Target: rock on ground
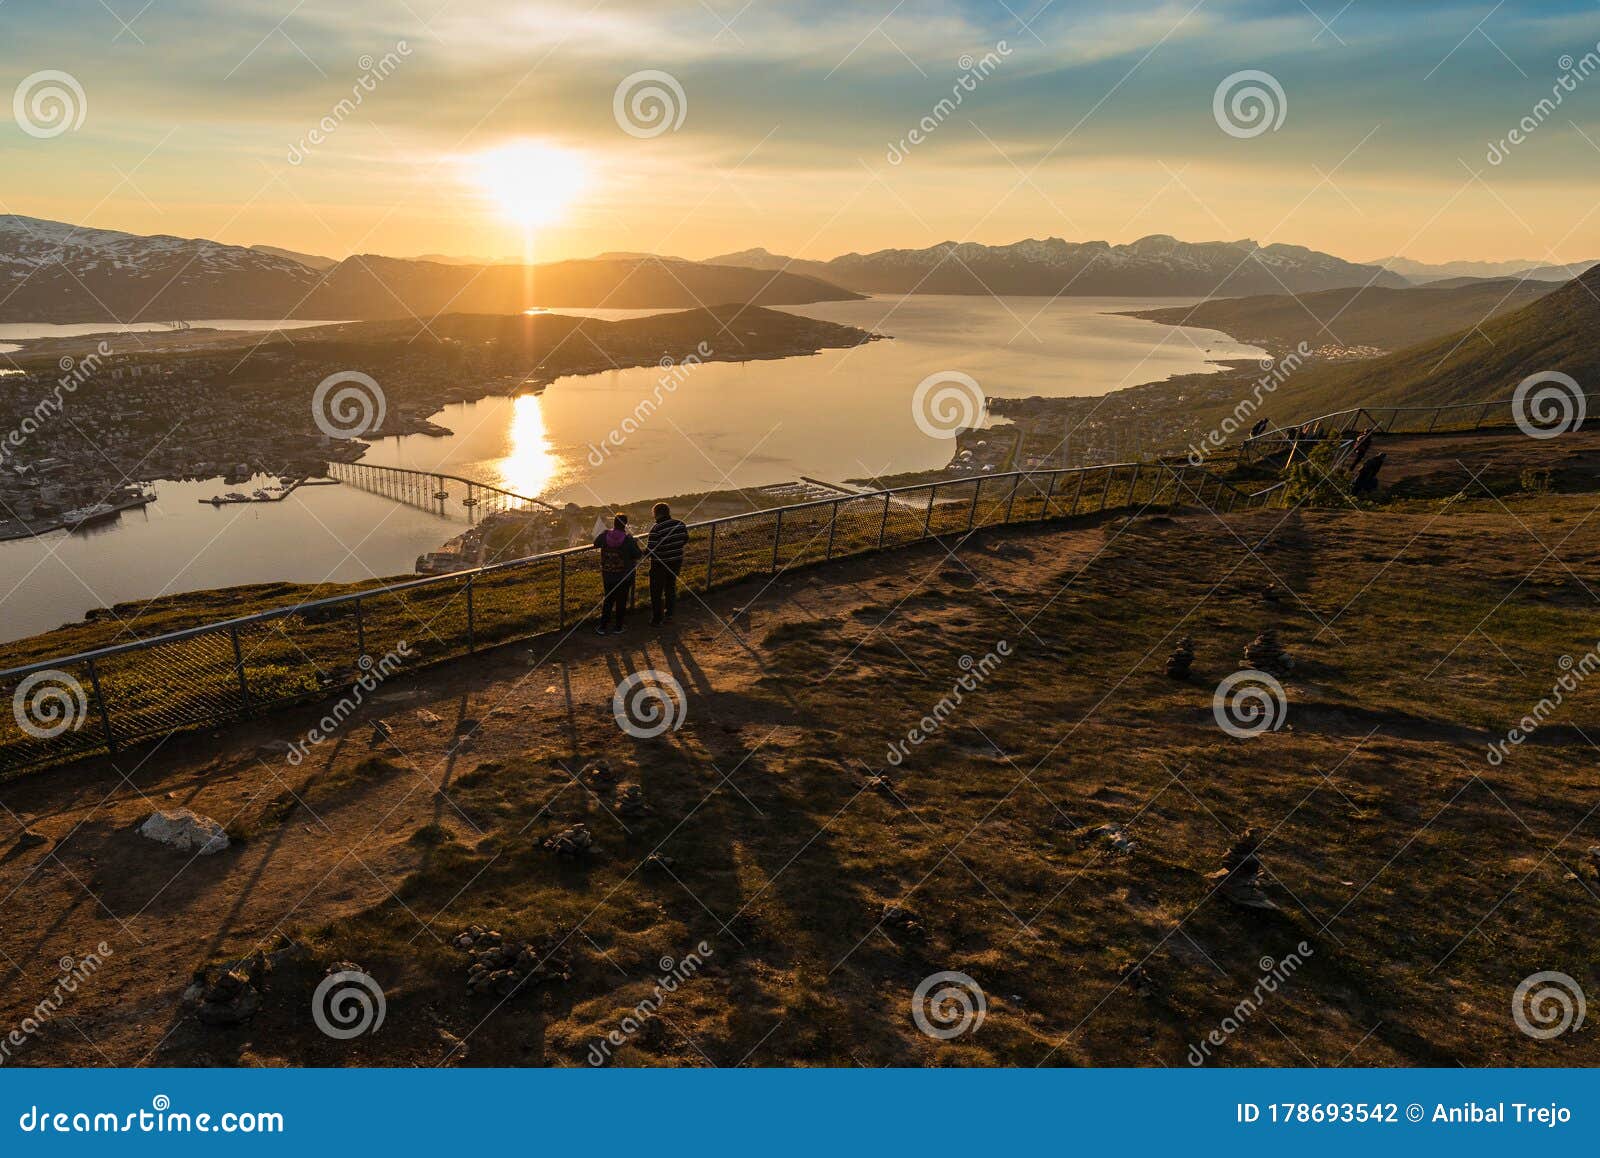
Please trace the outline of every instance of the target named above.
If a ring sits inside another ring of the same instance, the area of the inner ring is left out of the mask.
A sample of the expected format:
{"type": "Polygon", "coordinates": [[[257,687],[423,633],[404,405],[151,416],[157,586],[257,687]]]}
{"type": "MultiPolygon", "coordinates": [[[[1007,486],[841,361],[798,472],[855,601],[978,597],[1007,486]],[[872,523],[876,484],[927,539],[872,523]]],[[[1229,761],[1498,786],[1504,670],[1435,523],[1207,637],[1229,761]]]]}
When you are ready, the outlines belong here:
{"type": "Polygon", "coordinates": [[[226,850],[231,842],[224,830],[216,821],[187,809],[180,809],[172,811],[156,811],[139,827],[139,834],[182,851],[196,851],[204,856],[226,850]]]}

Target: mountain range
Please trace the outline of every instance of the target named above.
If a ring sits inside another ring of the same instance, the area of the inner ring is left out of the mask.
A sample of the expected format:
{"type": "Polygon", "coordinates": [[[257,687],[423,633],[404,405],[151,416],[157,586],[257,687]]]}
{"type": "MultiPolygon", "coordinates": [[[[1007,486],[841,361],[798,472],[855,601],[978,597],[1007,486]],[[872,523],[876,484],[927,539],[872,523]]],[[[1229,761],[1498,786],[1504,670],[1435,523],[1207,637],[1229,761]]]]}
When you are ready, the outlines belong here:
{"type": "Polygon", "coordinates": [[[867,254],[849,253],[826,262],[793,260],[758,248],[706,259],[714,264],[788,270],[863,292],[886,293],[1112,296],[1232,296],[1274,293],[1296,293],[1363,285],[1406,287],[1409,279],[1376,266],[1357,264],[1304,247],[1280,244],[1261,246],[1252,241],[1187,243],[1166,235],[1152,235],[1121,246],[1102,241],[1070,242],[1059,238],[1029,239],[1001,246],[948,242],[922,249],[886,249],[867,254]]]}
{"type": "Polygon", "coordinates": [[[1580,275],[1600,262],[1586,261],[1564,265],[1543,263],[1526,259],[1495,262],[1475,261],[1458,261],[1436,264],[1423,263],[1398,256],[1393,256],[1369,263],[1403,275],[1415,284],[1426,284],[1448,281],[1452,284],[1461,284],[1473,280],[1496,279],[1511,277],[1535,281],[1564,282],[1580,275]]]}
{"type": "Polygon", "coordinates": [[[213,318],[381,319],[432,315],[442,312],[513,314],[535,307],[686,308],[711,303],[795,304],[856,298],[858,294],[796,273],[647,258],[557,262],[548,264],[471,266],[358,255],[317,268],[325,260],[268,247],[254,248],[163,235],[142,236],[11,215],[0,215],[0,322],[162,321],[213,318]]]}

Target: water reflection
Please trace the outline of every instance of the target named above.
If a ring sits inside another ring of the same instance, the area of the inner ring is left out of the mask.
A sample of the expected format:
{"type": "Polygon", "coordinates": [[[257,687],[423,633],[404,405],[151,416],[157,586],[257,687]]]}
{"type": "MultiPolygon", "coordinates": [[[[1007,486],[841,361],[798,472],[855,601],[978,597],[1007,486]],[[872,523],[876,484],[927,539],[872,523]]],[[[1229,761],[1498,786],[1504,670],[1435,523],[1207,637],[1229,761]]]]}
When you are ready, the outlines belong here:
{"type": "Polygon", "coordinates": [[[540,497],[559,482],[562,474],[560,459],[554,454],[546,429],[541,396],[533,394],[517,396],[513,401],[509,432],[509,453],[494,465],[501,485],[521,496],[540,497]]]}

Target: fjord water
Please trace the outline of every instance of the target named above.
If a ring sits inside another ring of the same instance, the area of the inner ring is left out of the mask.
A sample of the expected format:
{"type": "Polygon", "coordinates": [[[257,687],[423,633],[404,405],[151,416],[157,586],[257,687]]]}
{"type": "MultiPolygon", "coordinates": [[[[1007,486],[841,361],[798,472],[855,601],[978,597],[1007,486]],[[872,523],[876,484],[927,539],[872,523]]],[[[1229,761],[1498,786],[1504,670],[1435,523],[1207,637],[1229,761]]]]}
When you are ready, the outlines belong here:
{"type": "MultiPolygon", "coordinates": [[[[641,520],[655,497],[790,481],[802,475],[831,481],[943,466],[953,444],[920,431],[910,410],[912,391],[927,375],[953,369],[973,376],[989,397],[1096,396],[1124,387],[1213,368],[1210,361],[1260,354],[1213,331],[1163,326],[1106,312],[1185,304],[1192,299],[993,298],[922,296],[790,307],[794,312],[890,334],[894,339],[808,357],[746,362],[707,362],[672,377],[657,366],[557,379],[539,393],[452,405],[432,417],[453,434],[390,439],[371,447],[363,462],[449,471],[557,502],[630,506],[641,520]],[[618,445],[604,446],[644,399],[661,400],[618,445]]],[[[198,501],[224,490],[252,490],[215,481],[153,484],[160,501],[102,528],[0,544],[0,595],[6,609],[0,640],[21,638],[78,618],[90,608],[194,590],[250,583],[346,581],[410,573],[417,557],[466,527],[466,511],[438,515],[344,486],[301,489],[281,503],[213,507],[198,501]]]]}

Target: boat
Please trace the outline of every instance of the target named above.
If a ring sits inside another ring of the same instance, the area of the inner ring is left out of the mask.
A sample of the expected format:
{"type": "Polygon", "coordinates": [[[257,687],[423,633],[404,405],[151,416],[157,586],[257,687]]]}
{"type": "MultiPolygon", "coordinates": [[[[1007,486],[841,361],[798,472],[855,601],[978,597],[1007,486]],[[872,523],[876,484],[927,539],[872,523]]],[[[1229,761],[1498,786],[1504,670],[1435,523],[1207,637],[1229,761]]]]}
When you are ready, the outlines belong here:
{"type": "Polygon", "coordinates": [[[62,519],[63,525],[70,531],[76,531],[81,528],[106,521],[120,514],[121,508],[102,502],[64,512],[62,519]]]}

